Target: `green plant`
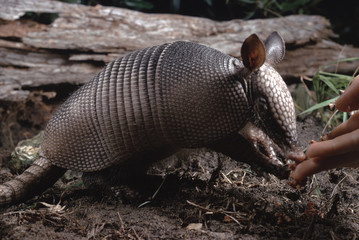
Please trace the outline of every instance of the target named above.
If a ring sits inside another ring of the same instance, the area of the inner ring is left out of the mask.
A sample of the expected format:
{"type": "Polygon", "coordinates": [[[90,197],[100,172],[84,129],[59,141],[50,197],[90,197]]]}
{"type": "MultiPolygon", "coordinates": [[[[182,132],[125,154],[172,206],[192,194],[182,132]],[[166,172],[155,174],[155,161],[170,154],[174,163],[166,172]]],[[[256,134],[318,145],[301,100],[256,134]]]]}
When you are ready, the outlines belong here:
{"type": "Polygon", "coordinates": [[[91,5],[91,6],[99,4],[110,6],[121,7],[125,7],[138,10],[148,10],[153,9],[154,5],[151,0],[109,0],[105,1],[97,0],[57,0],[60,1],[70,3],[87,5],[91,5]]]}
{"type": "Polygon", "coordinates": [[[36,22],[44,24],[50,24],[54,22],[59,15],[57,14],[59,13],[40,13],[30,12],[26,12],[23,18],[28,19],[30,19],[36,22]]]}
{"type": "Polygon", "coordinates": [[[322,70],[331,65],[338,64],[339,62],[358,61],[359,58],[348,58],[337,61],[321,67],[317,73],[312,77],[313,90],[315,94],[315,99],[317,103],[311,107],[300,113],[299,115],[306,114],[310,113],[314,111],[318,114],[323,122],[332,127],[336,126],[347,119],[347,113],[336,111],[331,110],[328,106],[336,100],[339,96],[341,90],[345,90],[352,80],[354,75],[356,75],[356,73],[353,74],[353,76],[334,73],[324,71],[322,70]]]}
{"type": "Polygon", "coordinates": [[[323,0],[298,0],[294,1],[290,0],[226,0],[226,4],[241,5],[239,6],[243,7],[247,15],[244,19],[249,19],[256,15],[268,16],[269,15],[279,16],[289,14],[305,14],[309,13],[312,8],[319,4],[323,0]]]}

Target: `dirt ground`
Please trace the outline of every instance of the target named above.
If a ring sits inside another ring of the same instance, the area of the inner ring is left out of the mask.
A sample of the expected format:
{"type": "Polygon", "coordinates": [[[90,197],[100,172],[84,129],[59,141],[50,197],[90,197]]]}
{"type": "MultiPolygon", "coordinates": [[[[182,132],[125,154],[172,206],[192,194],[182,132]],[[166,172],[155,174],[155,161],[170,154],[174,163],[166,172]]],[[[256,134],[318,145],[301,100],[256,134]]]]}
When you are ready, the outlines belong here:
{"type": "MultiPolygon", "coordinates": [[[[297,190],[288,186],[285,180],[278,180],[275,176],[259,177],[245,164],[239,163],[213,152],[195,152],[186,157],[177,157],[169,164],[165,165],[161,162],[151,167],[151,172],[167,173],[165,180],[160,177],[151,177],[135,187],[123,186],[114,189],[111,193],[85,189],[79,178],[63,178],[43,194],[24,203],[0,209],[0,239],[327,239],[359,239],[358,171],[349,169],[337,170],[319,174],[309,180],[303,189],[297,190]],[[152,196],[158,188],[158,193],[153,199],[152,196]]],[[[46,94],[40,91],[32,94],[28,102],[21,104],[0,103],[0,157],[3,163],[0,171],[1,181],[12,179],[15,173],[9,170],[7,162],[18,140],[33,136],[42,129],[52,112],[56,101],[46,99],[46,94]]],[[[306,145],[310,139],[317,139],[322,129],[312,117],[300,119],[298,129],[302,146],[306,145]]]]}

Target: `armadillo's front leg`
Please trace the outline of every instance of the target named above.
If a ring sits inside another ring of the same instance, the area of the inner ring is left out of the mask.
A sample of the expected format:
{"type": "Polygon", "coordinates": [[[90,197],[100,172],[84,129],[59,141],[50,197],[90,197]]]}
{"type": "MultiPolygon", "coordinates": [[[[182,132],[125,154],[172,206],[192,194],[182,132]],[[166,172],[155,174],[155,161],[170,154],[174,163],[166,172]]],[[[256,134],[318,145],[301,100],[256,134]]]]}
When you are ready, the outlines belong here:
{"type": "MultiPolygon", "coordinates": [[[[260,175],[264,173],[270,173],[276,176],[281,179],[287,179],[289,175],[289,171],[287,167],[277,163],[277,161],[273,161],[270,157],[261,151],[261,148],[258,143],[254,144],[252,142],[253,139],[249,141],[249,140],[239,133],[238,133],[208,146],[211,149],[215,151],[220,152],[228,156],[237,161],[244,162],[251,165],[252,169],[260,175]]],[[[278,147],[267,146],[267,149],[271,150],[269,155],[275,154],[273,150],[278,147]]]]}
{"type": "Polygon", "coordinates": [[[277,165],[283,165],[282,161],[285,157],[283,152],[272,140],[269,136],[260,129],[250,122],[248,122],[243,129],[241,129],[239,133],[252,145],[252,149],[256,152],[256,154],[260,156],[264,159],[266,159],[273,164],[277,165]]]}

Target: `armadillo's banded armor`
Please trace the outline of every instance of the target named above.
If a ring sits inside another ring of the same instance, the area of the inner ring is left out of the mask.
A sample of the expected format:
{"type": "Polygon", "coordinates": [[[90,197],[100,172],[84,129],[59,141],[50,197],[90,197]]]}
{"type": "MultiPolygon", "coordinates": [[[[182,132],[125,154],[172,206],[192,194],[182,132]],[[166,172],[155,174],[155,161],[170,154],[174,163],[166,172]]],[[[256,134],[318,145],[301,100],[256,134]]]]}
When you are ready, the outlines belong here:
{"type": "Polygon", "coordinates": [[[166,145],[173,145],[181,147],[198,147],[222,138],[233,132],[242,128],[247,121],[249,116],[247,100],[238,79],[234,65],[236,59],[208,47],[194,43],[181,41],[153,47],[134,52],[109,64],[91,81],[86,84],[70,97],[48,123],[44,136],[41,153],[55,165],[69,169],[76,169],[82,171],[94,171],[103,169],[117,163],[124,162],[138,152],[143,152],[166,145]]]}

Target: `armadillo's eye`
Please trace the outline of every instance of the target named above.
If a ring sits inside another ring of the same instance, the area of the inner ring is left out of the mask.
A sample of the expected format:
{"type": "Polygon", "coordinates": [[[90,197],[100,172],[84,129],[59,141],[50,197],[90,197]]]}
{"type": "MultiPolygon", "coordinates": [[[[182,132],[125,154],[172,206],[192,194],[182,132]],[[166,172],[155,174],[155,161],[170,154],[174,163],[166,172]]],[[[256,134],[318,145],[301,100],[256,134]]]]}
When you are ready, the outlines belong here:
{"type": "Polygon", "coordinates": [[[268,108],[268,103],[266,99],[267,98],[261,97],[259,99],[259,104],[261,109],[263,110],[267,110],[268,108]]]}

